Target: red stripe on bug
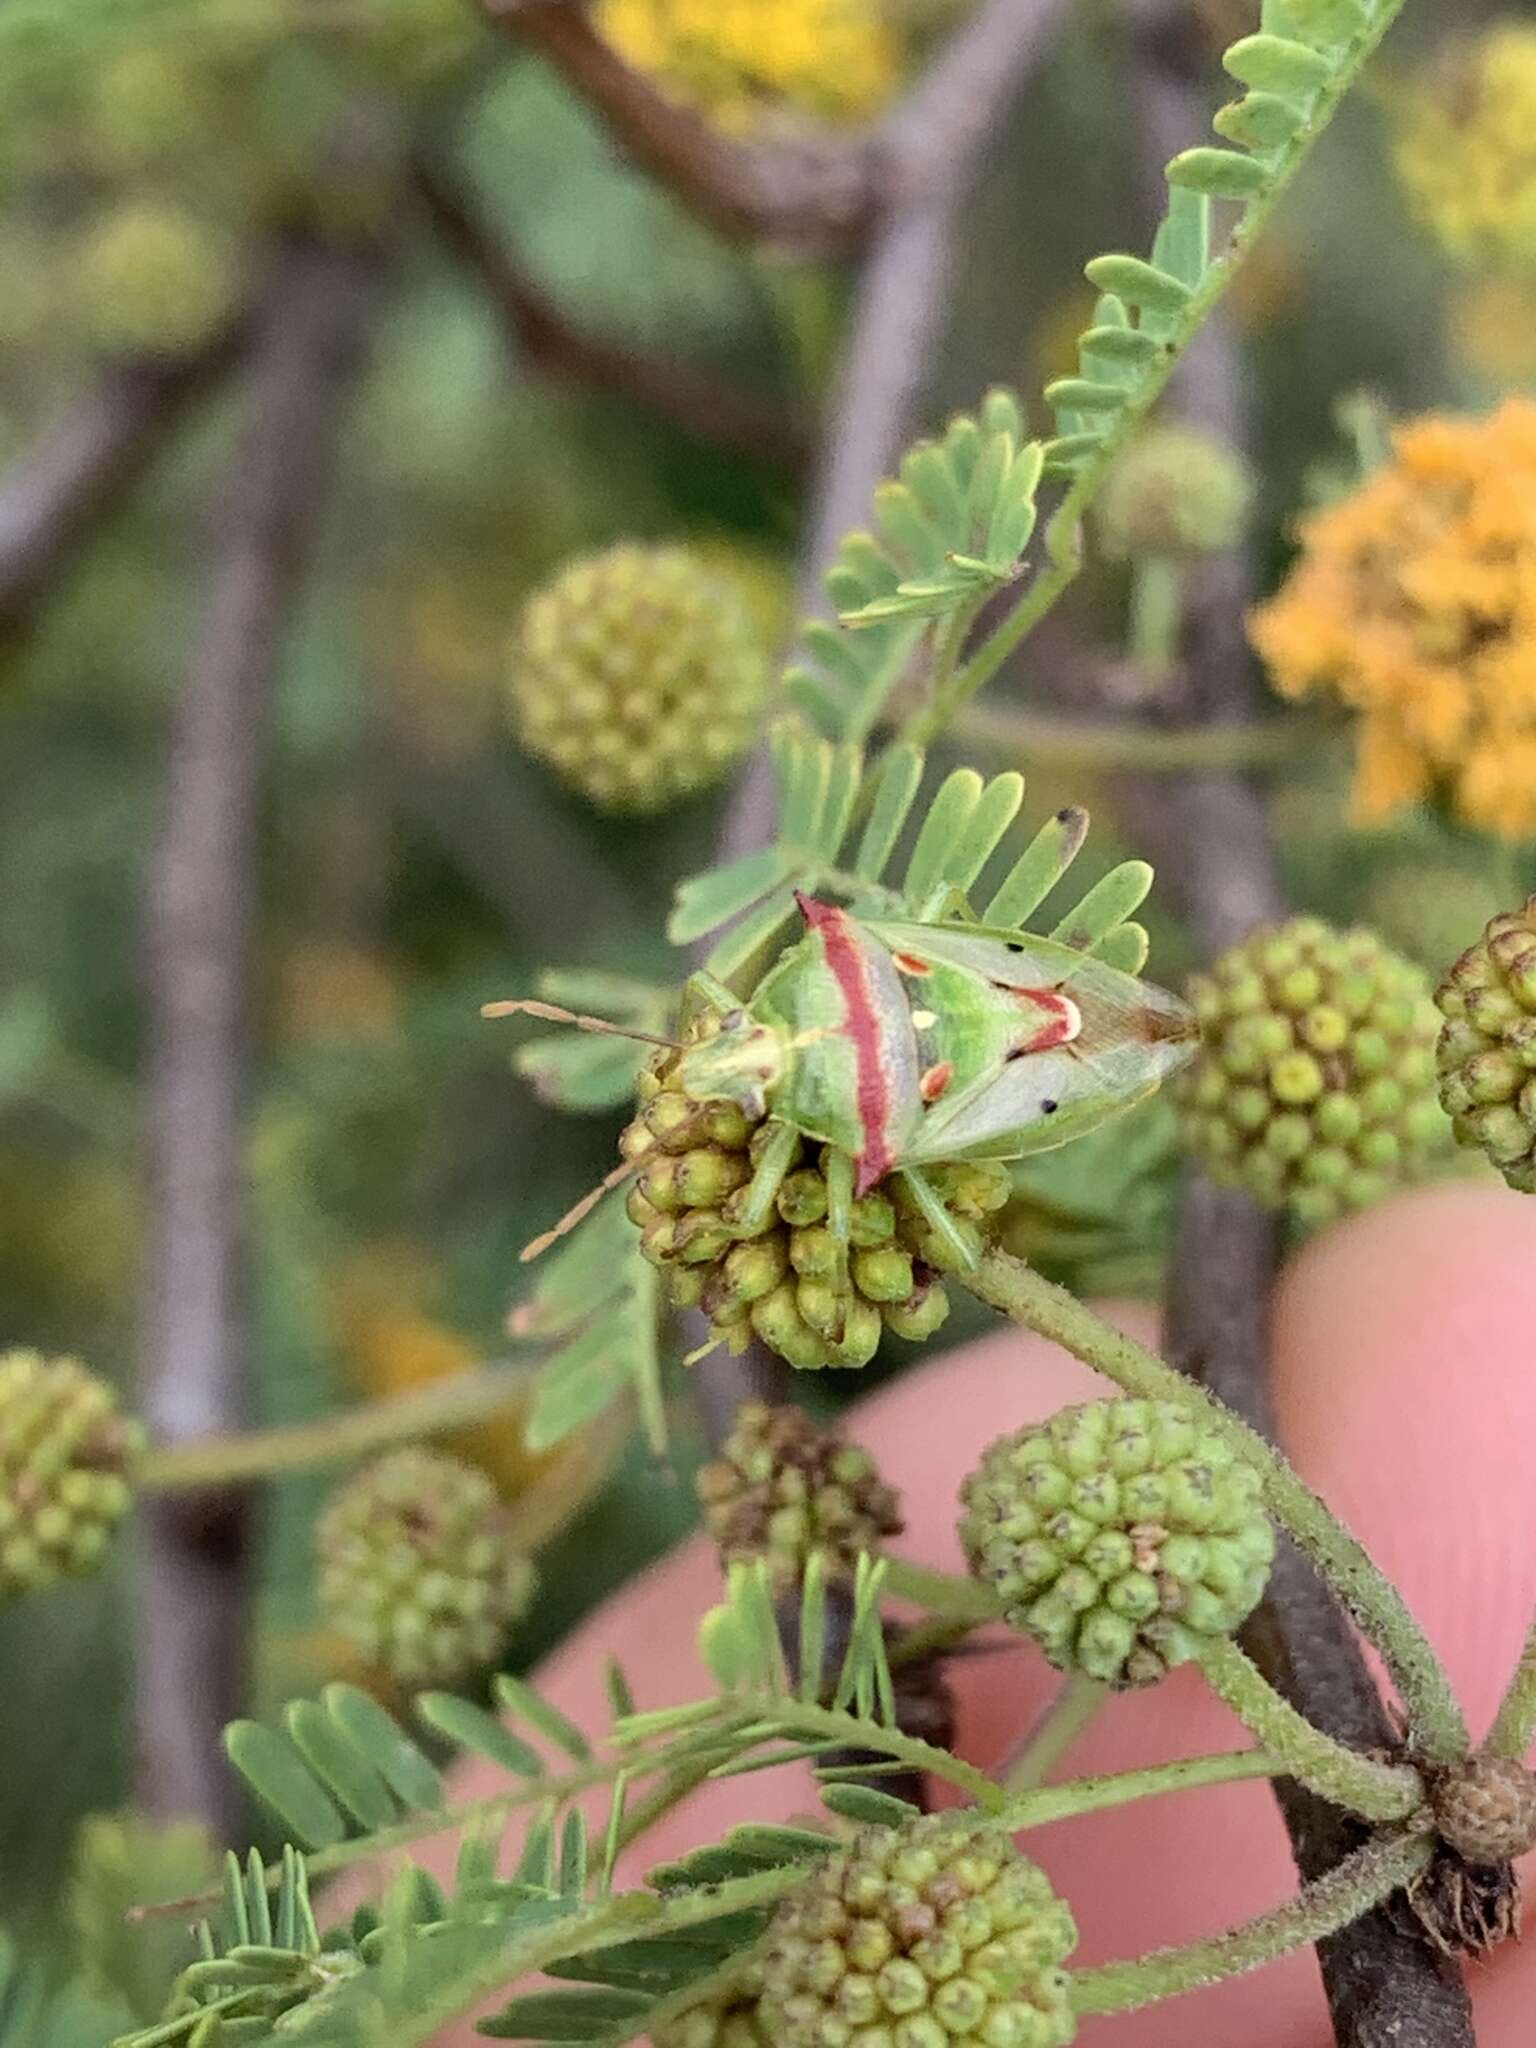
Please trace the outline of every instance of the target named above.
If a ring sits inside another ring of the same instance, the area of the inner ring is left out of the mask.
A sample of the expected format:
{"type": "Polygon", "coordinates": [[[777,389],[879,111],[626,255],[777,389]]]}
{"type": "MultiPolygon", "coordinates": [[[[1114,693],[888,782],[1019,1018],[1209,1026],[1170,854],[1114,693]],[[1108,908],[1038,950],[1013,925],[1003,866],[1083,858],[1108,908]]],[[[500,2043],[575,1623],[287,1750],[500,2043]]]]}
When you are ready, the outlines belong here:
{"type": "Polygon", "coordinates": [[[925,977],[932,972],[931,964],[914,955],[897,951],[892,954],[893,961],[899,971],[910,977],[925,977]]]}
{"type": "Polygon", "coordinates": [[[843,1029],[854,1050],[857,1110],[863,1143],[857,1161],[856,1194],[863,1196],[896,1163],[886,1138],[891,1105],[889,1081],[882,1053],[880,1024],[863,958],[853,935],[852,923],[845,912],[796,892],[796,900],[809,928],[821,933],[827,961],[846,1005],[843,1029]]]}

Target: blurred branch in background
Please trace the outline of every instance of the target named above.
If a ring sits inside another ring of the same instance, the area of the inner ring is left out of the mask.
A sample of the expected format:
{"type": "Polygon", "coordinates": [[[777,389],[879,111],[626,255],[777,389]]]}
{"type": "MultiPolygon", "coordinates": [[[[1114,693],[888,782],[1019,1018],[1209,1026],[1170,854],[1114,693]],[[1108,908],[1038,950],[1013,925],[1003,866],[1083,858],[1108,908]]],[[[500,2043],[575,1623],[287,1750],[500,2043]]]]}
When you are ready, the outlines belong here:
{"type": "Polygon", "coordinates": [[[814,135],[794,142],[739,141],[727,136],[628,64],[593,26],[584,7],[567,0],[481,0],[488,17],[529,48],[538,51],[603,120],[621,149],[701,218],[732,240],[765,243],[807,256],[835,254],[859,243],[880,203],[884,159],[876,137],[848,141],[814,135]]]}
{"type": "MultiPolygon", "coordinates": [[[[1219,1188],[1194,1173],[1182,1189],[1171,1273],[1166,1336],[1169,1356],[1267,1437],[1276,1434],[1270,1379],[1271,1299],[1279,1248],[1276,1220],[1241,1190],[1219,1188]]],[[[1180,895],[1202,952],[1217,955],[1260,925],[1284,919],[1286,904],[1263,798],[1250,778],[1229,768],[1216,768],[1132,787],[1130,809],[1155,858],[1180,895]]],[[[1346,1613],[1306,1559],[1288,1541],[1283,1543],[1266,1596],[1242,1634],[1245,1647],[1276,1690],[1325,1734],[1364,1751],[1389,1752],[1396,1734],[1346,1613]]],[[[1371,2048],[1388,2041],[1410,2048],[1453,2048],[1472,2041],[1470,2009],[1459,1971],[1411,1920],[1383,1905],[1317,1945],[1339,2048],[1371,2048]]],[[[1248,727],[1263,707],[1243,622],[1252,593],[1249,563],[1241,548],[1216,556],[1193,577],[1186,623],[1181,714],[1213,732],[1248,727]]],[[[1164,163],[1204,136],[1210,116],[1205,67],[1190,41],[1184,0],[1131,0],[1131,46],[1145,187],[1161,210],[1164,163]]],[[[1244,365],[1231,320],[1217,313],[1186,354],[1173,388],[1172,410],[1240,452],[1250,441],[1244,365]]],[[[1336,1868],[1365,1838],[1360,1824],[1290,1779],[1275,1785],[1299,1870],[1308,1882],[1336,1868]]]]}
{"type": "Polygon", "coordinates": [[[446,247],[475,275],[500,314],[513,349],[538,369],[637,403],[691,438],[750,457],[798,477],[810,458],[805,423],[788,407],[704,365],[675,356],[657,357],[584,333],[561,314],[478,211],[470,195],[444,166],[424,156],[415,165],[416,190],[446,247]]]}
{"type": "MultiPolygon", "coordinates": [[[[219,502],[207,618],[170,731],[164,830],[152,865],[148,900],[150,1076],[151,1228],[140,1409],[166,1445],[238,1427],[246,1407],[247,1326],[241,1136],[248,974],[263,756],[290,611],[323,502],[336,424],[358,361],[375,262],[352,249],[295,242],[277,272],[255,322],[247,387],[248,421],[219,502]]],[[[227,1490],[156,1502],[145,1519],[137,1687],[142,1799],[152,1813],[230,1819],[218,1734],[242,1704],[244,1502],[227,1490]]]]}
{"type": "Polygon", "coordinates": [[[179,420],[183,409],[234,361],[241,339],[241,322],[225,327],[210,344],[185,356],[161,360],[126,361],[103,370],[94,386],[79,395],[50,430],[7,473],[0,487],[0,630],[22,626],[50,578],[94,528],[112,514],[179,420]]]}

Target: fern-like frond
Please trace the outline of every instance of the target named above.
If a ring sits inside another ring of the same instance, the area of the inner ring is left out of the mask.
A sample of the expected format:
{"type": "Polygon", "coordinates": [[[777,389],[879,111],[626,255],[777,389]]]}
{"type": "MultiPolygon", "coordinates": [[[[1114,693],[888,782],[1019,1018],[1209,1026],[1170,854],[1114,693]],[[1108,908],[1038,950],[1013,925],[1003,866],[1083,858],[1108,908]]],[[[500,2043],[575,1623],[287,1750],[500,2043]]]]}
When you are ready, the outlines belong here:
{"type": "Polygon", "coordinates": [[[634,1393],[647,1441],[659,1457],[667,1443],[658,1346],[659,1284],[657,1272],[641,1255],[638,1236],[619,1203],[604,1205],[541,1266],[532,1290],[512,1311],[507,1327],[514,1340],[538,1345],[544,1353],[524,1434],[530,1449],[543,1450],[558,1444],[627,1393],[634,1393]]]}
{"type": "MultiPolygon", "coordinates": [[[[957,769],[920,805],[924,757],[917,749],[894,748],[868,773],[859,749],[814,736],[803,724],[789,720],[771,734],[779,797],[778,829],[771,847],[680,885],[668,933],[684,945],[729,924],[709,958],[711,972],[747,990],[784,940],[795,916],[794,893],[829,894],[862,915],[934,918],[965,913],[981,879],[1003,847],[1023,803],[1025,780],[1012,770],[987,781],[972,769],[957,769]],[[903,841],[916,835],[898,880],[888,876],[903,841]]],[[[1086,812],[1067,808],[1046,822],[981,897],[980,921],[993,928],[1023,929],[1080,853],[1089,826],[1086,812]]],[[[1130,919],[1151,886],[1151,868],[1132,860],[1113,869],[1055,923],[1052,935],[1132,973],[1146,960],[1146,933],[1130,919]]]]}
{"type": "Polygon", "coordinates": [[[812,620],[801,629],[799,661],[785,674],[785,694],[815,727],[842,741],[861,743],[874,728],[895,688],[905,680],[927,638],[956,613],[973,613],[991,595],[1016,577],[1036,520],[1035,492],[1043,469],[1040,445],[1031,441],[1017,397],[1001,388],[988,394],[976,416],[958,414],[940,439],[918,443],[903,459],[898,477],[878,484],[873,495],[872,527],[846,536],[824,580],[841,624],[812,620]]]}

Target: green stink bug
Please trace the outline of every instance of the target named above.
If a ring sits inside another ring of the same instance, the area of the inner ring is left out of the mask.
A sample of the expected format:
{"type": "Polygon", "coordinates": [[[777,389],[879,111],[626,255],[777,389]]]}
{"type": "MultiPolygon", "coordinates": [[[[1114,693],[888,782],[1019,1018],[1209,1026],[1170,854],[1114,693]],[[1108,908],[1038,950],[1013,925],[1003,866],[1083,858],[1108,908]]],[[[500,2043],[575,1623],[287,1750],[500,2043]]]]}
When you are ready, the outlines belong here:
{"type": "MultiPolygon", "coordinates": [[[[704,973],[690,978],[684,1015],[714,1012],[714,1033],[678,1048],[682,1092],[700,1102],[726,1100],[773,1127],[737,1218],[743,1237],[763,1227],[800,1137],[826,1145],[830,1228],[845,1245],[851,1202],[888,1174],[899,1173],[933,1227],[953,1240],[952,1224],[922,1175],[924,1165],[947,1161],[1014,1159],[1065,1143],[1143,1099],[1191,1055],[1198,1035],[1193,1013],[1180,999],[1054,940],[970,923],[867,918],[801,895],[805,934],[781,954],[745,1001],[704,973]]],[[[535,1257],[643,1162],[643,1152],[624,1163],[523,1256],[535,1257]]],[[[537,1003],[489,1005],[487,1015],[523,1011],[599,1030],[615,1028],[537,1003]]]]}

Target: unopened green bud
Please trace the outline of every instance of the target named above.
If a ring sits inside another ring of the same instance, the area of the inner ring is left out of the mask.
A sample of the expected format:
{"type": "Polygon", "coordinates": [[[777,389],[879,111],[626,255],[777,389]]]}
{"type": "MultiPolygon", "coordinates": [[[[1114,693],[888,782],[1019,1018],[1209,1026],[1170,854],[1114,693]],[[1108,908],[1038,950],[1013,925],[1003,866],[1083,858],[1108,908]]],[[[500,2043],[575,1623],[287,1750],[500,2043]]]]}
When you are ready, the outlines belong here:
{"type": "Polygon", "coordinates": [[[73,1358],[47,1358],[33,1350],[15,1349],[0,1353],[0,1600],[93,1570],[133,1500],[133,1475],[144,1444],[142,1425],[122,1415],[113,1389],[73,1358]]]}
{"type": "Polygon", "coordinates": [[[1305,916],[1251,936],[1191,983],[1191,999],[1201,1026],[1202,1051],[1174,1085],[1187,1143],[1207,1172],[1312,1226],[1379,1199],[1384,1192],[1426,1177],[1446,1150],[1449,1129],[1435,1107],[1432,1069],[1434,1014],[1424,974],[1367,930],[1339,931],[1305,916]]]}
{"type": "Polygon", "coordinates": [[[1481,1149],[1517,1191],[1536,1192],[1536,900],[1535,896],[1519,911],[1494,917],[1477,942],[1459,957],[1435,994],[1443,1019],[1436,1050],[1440,1101],[1450,1116],[1458,1142],[1481,1149]]]}
{"type": "Polygon", "coordinates": [[[1150,1682],[1196,1653],[1201,1638],[1232,1633],[1258,1604],[1266,1583],[1275,1543],[1256,1471],[1177,1403],[1106,1399],[1064,1409],[1046,1423],[998,1440],[963,1487],[960,1532],[974,1575],[999,1592],[1012,1624],[1034,1637],[1052,1663],[1123,1688],[1150,1682]]]}
{"type": "Polygon", "coordinates": [[[403,1685],[455,1685],[500,1658],[510,1631],[533,1597],[534,1569],[514,1544],[511,1518],[487,1476],[454,1457],[415,1446],[389,1453],[356,1473],[336,1491],[317,1524],[320,1606],[368,1659],[403,1685]]]}

